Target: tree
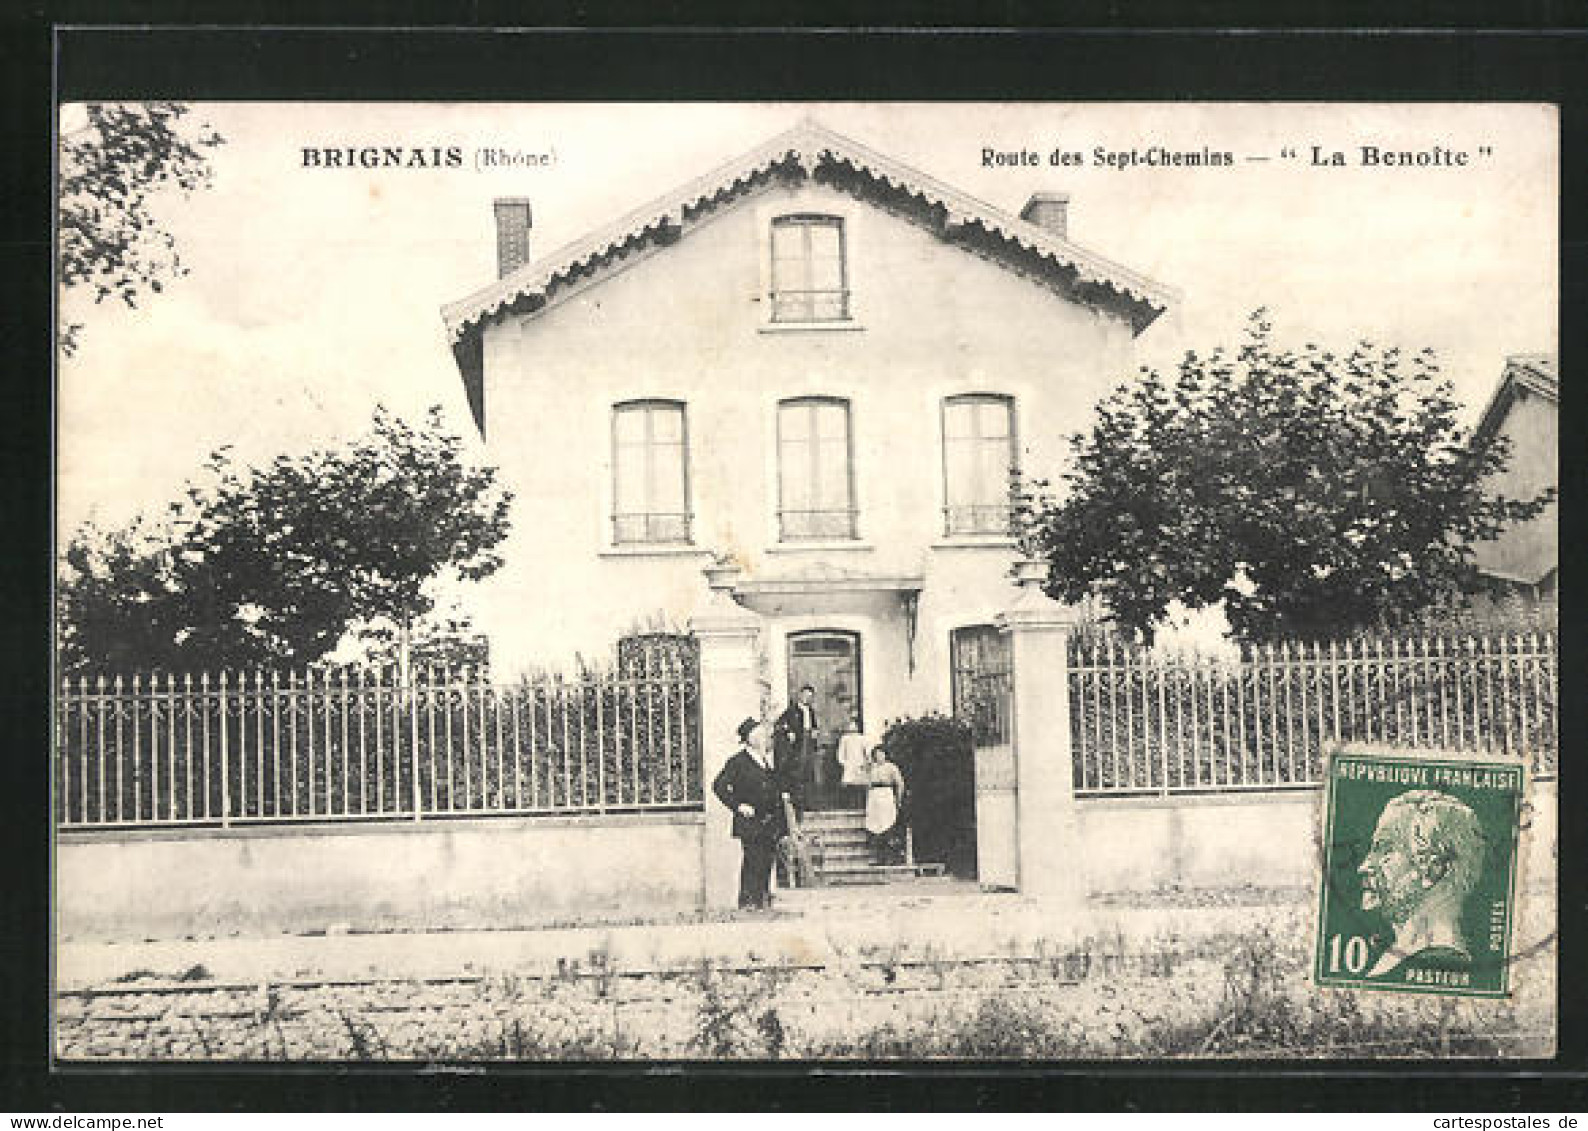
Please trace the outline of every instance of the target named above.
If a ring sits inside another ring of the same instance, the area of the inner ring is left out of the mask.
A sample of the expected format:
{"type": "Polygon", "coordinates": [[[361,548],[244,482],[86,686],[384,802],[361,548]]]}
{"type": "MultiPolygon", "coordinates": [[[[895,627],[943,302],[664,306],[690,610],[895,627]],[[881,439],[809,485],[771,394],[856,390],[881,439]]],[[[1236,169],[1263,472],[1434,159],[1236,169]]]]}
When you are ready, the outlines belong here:
{"type": "Polygon", "coordinates": [[[1478,587],[1470,547],[1539,512],[1549,499],[1514,500],[1485,494],[1485,483],[1506,464],[1504,444],[1474,447],[1457,423],[1459,407],[1429,350],[1406,361],[1399,350],[1362,343],[1343,358],[1310,344],[1295,352],[1274,347],[1264,311],[1256,312],[1234,357],[1221,349],[1205,357],[1189,352],[1170,378],[1150,370],[1104,399],[1091,432],[1075,435],[1062,502],[1028,492],[1020,506],[1026,548],[1051,561],[1050,594],[1067,602],[1098,594],[1119,625],[1149,639],[1172,600],[1194,609],[1222,602],[1233,631],[1241,640],[1314,639],[1397,621],[1478,587]]]}
{"type": "Polygon", "coordinates": [[[396,626],[405,651],[412,626],[435,606],[430,584],[445,574],[466,581],[487,577],[503,563],[495,551],[507,535],[510,493],[497,486],[495,468],[469,466],[463,459],[462,440],[444,431],[439,408],[432,408],[425,428],[416,428],[377,408],[371,433],[343,447],[278,458],[262,468],[239,468],[224,448],[210,457],[206,479],[169,507],[161,527],[143,521],[120,533],[81,530],[69,544],[58,589],[63,667],[68,671],[161,668],[170,670],[317,662],[350,633],[386,621],[396,626]]]}
{"type": "Polygon", "coordinates": [[[87,522],[73,534],[62,556],[62,570],[57,589],[57,621],[60,627],[61,665],[64,671],[124,672],[179,669],[193,618],[185,595],[177,591],[171,563],[172,549],[167,531],[139,518],[123,530],[107,531],[87,522]]]}
{"type": "MultiPolygon", "coordinates": [[[[90,286],[96,304],[113,295],[134,308],[142,291],[160,292],[165,278],[185,274],[173,235],[158,228],[149,211],[149,201],[157,192],[175,187],[185,194],[210,184],[212,171],[203,150],[222,144],[222,137],[206,125],[190,133],[182,122],[189,108],[169,101],[138,104],[87,104],[87,125],[62,140],[59,187],[59,283],[64,287],[90,286]]],[[[61,347],[68,355],[75,349],[81,326],[67,323],[61,330],[61,347]]]]}

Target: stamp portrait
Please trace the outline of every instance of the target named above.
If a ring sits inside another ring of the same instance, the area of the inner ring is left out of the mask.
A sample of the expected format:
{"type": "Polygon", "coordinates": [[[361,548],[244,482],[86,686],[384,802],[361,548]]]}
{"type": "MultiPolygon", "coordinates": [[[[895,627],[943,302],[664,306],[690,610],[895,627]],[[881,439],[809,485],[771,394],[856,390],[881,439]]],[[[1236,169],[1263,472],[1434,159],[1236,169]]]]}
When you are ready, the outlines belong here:
{"type": "Polygon", "coordinates": [[[1382,989],[1483,996],[1507,996],[1510,986],[1518,859],[1526,789],[1525,765],[1512,760],[1346,749],[1332,757],[1326,786],[1320,904],[1314,964],[1315,979],[1320,986],[1382,989]]]}

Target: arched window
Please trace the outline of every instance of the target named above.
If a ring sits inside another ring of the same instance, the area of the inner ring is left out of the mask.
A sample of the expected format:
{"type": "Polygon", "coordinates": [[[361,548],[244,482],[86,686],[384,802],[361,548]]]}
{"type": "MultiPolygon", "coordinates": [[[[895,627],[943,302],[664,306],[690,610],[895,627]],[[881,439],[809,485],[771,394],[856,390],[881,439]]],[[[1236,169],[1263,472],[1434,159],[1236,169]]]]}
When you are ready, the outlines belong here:
{"type": "Polygon", "coordinates": [[[945,494],[945,531],[947,535],[1005,535],[1011,531],[1013,477],[1017,468],[1017,447],[1013,398],[1001,395],[979,394],[947,397],[943,404],[943,439],[945,494]]]}
{"type": "Polygon", "coordinates": [[[779,524],[782,540],[851,539],[857,537],[849,403],[841,398],[807,397],[781,401],[778,412],[779,524]]]}
{"type": "Polygon", "coordinates": [[[688,438],[685,404],[673,401],[647,400],[615,404],[613,412],[613,544],[678,543],[691,540],[691,514],[688,475],[688,438]]]}
{"type": "Polygon", "coordinates": [[[827,215],[798,214],[779,217],[771,222],[771,319],[774,323],[839,321],[849,319],[849,309],[844,226],[843,218],[827,215]]]}

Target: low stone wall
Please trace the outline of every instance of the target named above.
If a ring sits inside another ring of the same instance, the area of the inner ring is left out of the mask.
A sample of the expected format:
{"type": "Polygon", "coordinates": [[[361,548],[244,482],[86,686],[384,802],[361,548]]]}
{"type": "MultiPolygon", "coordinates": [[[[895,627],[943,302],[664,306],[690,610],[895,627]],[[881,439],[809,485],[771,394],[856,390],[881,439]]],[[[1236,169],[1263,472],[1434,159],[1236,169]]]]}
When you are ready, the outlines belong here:
{"type": "Polygon", "coordinates": [[[690,911],[700,907],[702,815],[697,812],[599,817],[463,820],[404,823],[62,834],[55,850],[57,935],[64,940],[170,938],[321,932],[527,926],[597,917],[643,917],[690,911]]]}
{"type": "MultiPolygon", "coordinates": [[[[1154,798],[1089,799],[1078,803],[1078,817],[1089,889],[1094,892],[1154,891],[1166,888],[1269,887],[1314,886],[1318,883],[1320,790],[1312,788],[1289,791],[1154,798]]],[[[1521,881],[1530,886],[1553,886],[1556,870],[1557,791],[1553,781],[1534,785],[1530,827],[1525,831],[1521,881]]]]}
{"type": "MultiPolygon", "coordinates": [[[[702,907],[702,813],[677,813],[589,818],[490,819],[334,826],[62,834],[56,853],[57,933],[64,940],[170,939],[322,932],[514,927],[673,915],[702,907]]],[[[1171,888],[1308,888],[1317,884],[1319,792],[1311,789],[1286,792],[1082,801],[1077,814],[1088,889],[1094,893],[1151,892],[1171,888]]],[[[1536,787],[1522,875],[1529,887],[1554,884],[1557,800],[1553,782],[1536,787]]]]}
{"type": "Polygon", "coordinates": [[[1256,887],[1308,886],[1317,883],[1316,814],[1320,797],[1315,789],[1280,793],[1104,799],[1091,799],[1079,803],[1079,823],[1089,889],[1095,892],[1147,891],[1173,887],[1217,887],[1246,884],[1256,887]]]}

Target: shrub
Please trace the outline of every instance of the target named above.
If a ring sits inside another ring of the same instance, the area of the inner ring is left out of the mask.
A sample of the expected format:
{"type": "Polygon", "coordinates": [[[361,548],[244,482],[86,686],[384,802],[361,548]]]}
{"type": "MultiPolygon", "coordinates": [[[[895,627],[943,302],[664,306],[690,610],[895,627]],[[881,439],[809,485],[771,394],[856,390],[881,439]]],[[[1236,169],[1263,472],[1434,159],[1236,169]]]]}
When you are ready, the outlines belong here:
{"type": "Polygon", "coordinates": [[[944,863],[954,874],[973,878],[976,873],[974,773],[974,745],[970,726],[958,719],[936,713],[894,721],[881,740],[904,777],[908,789],[904,818],[912,830],[917,861],[944,863]]]}
{"type": "Polygon", "coordinates": [[[616,645],[617,674],[621,678],[651,678],[698,671],[699,644],[696,638],[686,633],[670,630],[632,631],[620,637],[616,645]]]}

